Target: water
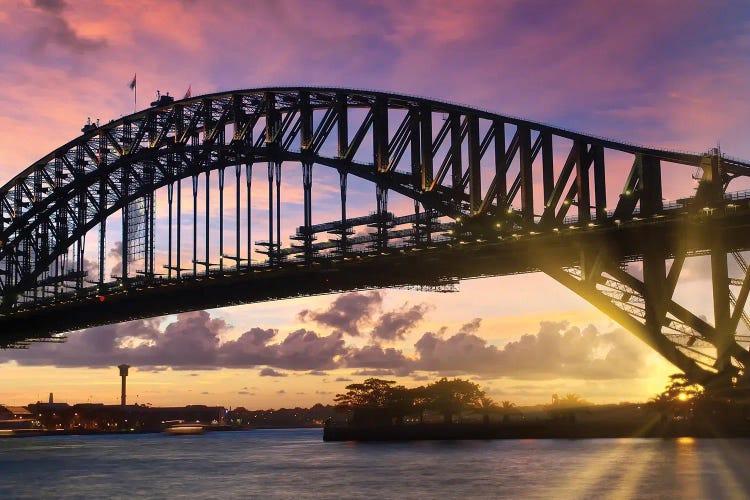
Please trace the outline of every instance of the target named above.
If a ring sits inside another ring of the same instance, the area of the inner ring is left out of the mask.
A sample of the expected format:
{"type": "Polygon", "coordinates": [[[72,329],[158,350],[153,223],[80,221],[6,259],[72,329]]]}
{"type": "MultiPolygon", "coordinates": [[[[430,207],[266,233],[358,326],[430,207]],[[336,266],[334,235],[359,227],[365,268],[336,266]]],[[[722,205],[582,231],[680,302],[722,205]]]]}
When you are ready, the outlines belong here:
{"type": "Polygon", "coordinates": [[[465,498],[740,498],[750,496],[750,478],[745,469],[750,460],[750,440],[698,440],[690,439],[514,440],[393,443],[322,443],[322,430],[299,429],[209,433],[201,436],[129,435],[38,437],[0,440],[0,499],[9,498],[465,498]]]}

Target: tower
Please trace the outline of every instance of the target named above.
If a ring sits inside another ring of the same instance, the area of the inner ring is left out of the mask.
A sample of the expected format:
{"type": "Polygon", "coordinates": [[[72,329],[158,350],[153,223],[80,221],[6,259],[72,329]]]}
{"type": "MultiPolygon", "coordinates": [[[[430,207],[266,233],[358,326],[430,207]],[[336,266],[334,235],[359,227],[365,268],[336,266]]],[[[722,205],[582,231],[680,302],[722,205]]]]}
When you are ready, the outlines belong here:
{"type": "Polygon", "coordinates": [[[128,375],[128,370],[130,366],[126,364],[122,364],[118,366],[120,374],[122,380],[121,389],[121,405],[124,406],[126,405],[126,379],[128,375]]]}

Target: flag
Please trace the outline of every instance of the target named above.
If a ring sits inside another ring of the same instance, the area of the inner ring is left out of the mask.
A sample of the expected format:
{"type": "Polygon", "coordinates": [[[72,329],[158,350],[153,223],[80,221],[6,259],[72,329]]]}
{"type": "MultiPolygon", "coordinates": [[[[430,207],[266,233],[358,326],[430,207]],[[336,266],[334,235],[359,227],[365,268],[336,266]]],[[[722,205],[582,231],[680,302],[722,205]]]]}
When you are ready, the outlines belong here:
{"type": "Polygon", "coordinates": [[[191,97],[192,96],[191,89],[191,85],[189,85],[189,86],[183,98],[183,99],[187,99],[191,97]]]}
{"type": "Polygon", "coordinates": [[[129,88],[132,90],[134,90],[136,86],[136,74],[134,74],[134,76],[132,80],[129,84],[129,88]]]}

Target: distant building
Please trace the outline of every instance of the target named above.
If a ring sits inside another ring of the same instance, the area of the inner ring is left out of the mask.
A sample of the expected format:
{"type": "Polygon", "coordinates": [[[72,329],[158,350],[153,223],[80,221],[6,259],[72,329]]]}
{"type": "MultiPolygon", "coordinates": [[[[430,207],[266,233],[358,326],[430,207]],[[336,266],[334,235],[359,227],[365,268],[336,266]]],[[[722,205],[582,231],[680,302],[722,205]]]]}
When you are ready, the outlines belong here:
{"type": "Polygon", "coordinates": [[[27,407],[35,418],[39,419],[43,427],[49,429],[66,429],[70,427],[70,423],[74,415],[72,408],[68,403],[50,403],[39,402],[27,405],[27,407]]]}
{"type": "Polygon", "coordinates": [[[3,418],[18,418],[16,419],[25,418],[30,418],[34,415],[24,406],[0,406],[0,415],[11,415],[3,418]],[[5,411],[3,414],[3,409],[5,411]]]}

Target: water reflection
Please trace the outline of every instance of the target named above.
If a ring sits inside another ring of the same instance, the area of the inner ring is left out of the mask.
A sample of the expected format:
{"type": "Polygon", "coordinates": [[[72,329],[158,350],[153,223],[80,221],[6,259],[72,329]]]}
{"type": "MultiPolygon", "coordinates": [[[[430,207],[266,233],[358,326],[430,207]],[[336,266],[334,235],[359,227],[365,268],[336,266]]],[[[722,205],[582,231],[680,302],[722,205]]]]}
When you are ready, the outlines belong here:
{"type": "Polygon", "coordinates": [[[750,440],[686,439],[516,440],[359,444],[322,442],[321,430],[258,431],[210,433],[200,436],[169,437],[160,435],[57,437],[0,440],[0,498],[81,497],[236,497],[301,498],[341,497],[352,498],[660,498],[736,498],[750,495],[750,479],[742,471],[750,456],[750,440]]]}

